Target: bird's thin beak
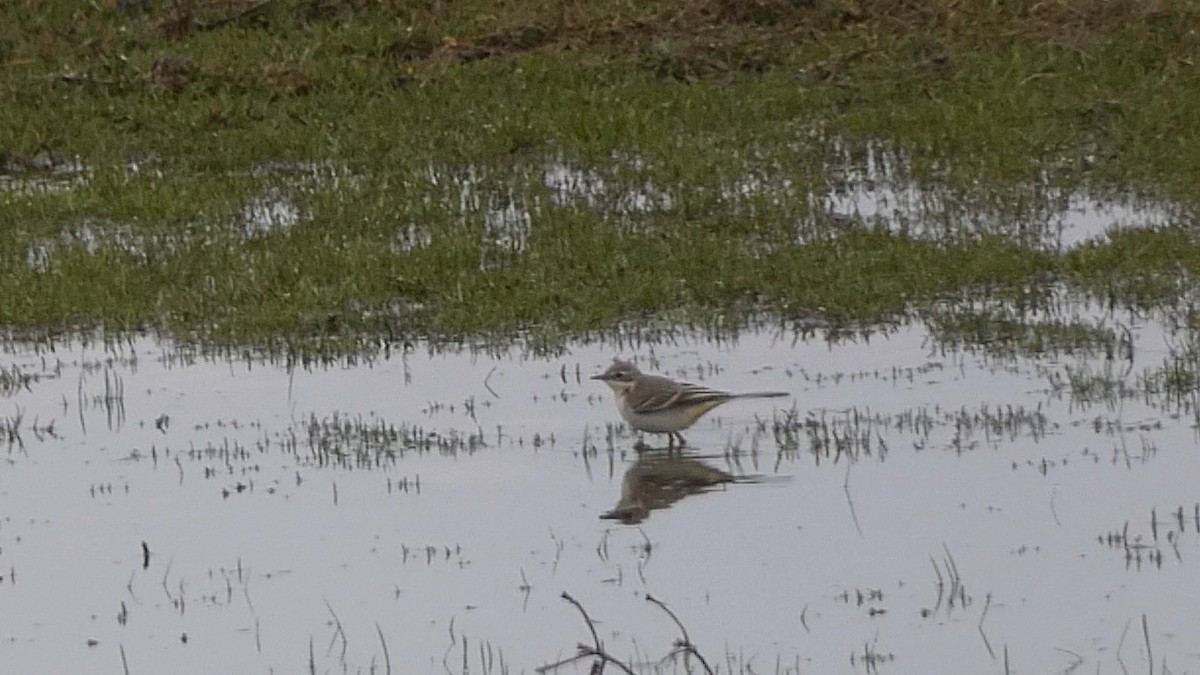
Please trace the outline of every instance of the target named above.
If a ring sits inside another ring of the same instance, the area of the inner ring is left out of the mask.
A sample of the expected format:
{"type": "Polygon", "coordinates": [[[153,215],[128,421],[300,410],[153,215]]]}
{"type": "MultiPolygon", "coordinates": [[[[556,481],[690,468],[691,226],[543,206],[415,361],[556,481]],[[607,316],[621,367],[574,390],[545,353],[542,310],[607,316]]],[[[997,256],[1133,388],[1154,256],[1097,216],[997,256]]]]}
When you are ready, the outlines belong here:
{"type": "Polygon", "coordinates": [[[595,375],[589,377],[589,379],[596,380],[604,380],[608,379],[606,375],[603,373],[595,375]]]}

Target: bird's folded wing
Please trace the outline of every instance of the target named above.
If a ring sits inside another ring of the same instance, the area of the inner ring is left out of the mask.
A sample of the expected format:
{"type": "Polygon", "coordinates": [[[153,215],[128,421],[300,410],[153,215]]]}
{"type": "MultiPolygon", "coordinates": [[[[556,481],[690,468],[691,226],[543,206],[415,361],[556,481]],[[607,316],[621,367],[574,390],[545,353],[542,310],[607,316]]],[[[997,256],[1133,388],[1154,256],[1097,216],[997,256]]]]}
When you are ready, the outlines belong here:
{"type": "Polygon", "coordinates": [[[632,407],[633,412],[640,414],[646,414],[658,412],[669,409],[674,406],[682,393],[680,389],[675,389],[668,391],[664,391],[650,395],[641,400],[636,402],[632,407]]]}
{"type": "Polygon", "coordinates": [[[687,408],[693,406],[719,403],[732,397],[729,393],[697,385],[683,383],[671,390],[652,395],[637,403],[633,408],[634,412],[641,414],[648,414],[678,408],[687,408]]]}

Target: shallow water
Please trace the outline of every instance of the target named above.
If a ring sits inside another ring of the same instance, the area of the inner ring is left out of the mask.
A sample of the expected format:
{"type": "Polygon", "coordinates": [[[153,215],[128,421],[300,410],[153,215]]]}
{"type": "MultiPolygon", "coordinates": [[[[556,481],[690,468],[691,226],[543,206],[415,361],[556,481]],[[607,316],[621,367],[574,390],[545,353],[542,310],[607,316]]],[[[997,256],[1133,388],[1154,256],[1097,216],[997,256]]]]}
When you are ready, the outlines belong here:
{"type": "MultiPolygon", "coordinates": [[[[664,661],[680,632],[647,593],[671,607],[700,653],[722,672],[1063,672],[1149,672],[1200,671],[1197,486],[1200,464],[1192,413],[1134,395],[1086,403],[1053,381],[1067,367],[1112,371],[1130,380],[1163,360],[1171,331],[1140,316],[1100,314],[1095,321],[1131,328],[1133,364],[1077,356],[997,357],[940,347],[919,324],[833,341],[762,330],[717,344],[696,337],[639,349],[643,368],[723,388],[788,390],[794,399],[739,401],[716,410],[687,433],[691,449],[681,461],[636,453],[604,386],[587,379],[619,351],[609,344],[577,345],[555,360],[415,351],[357,366],[294,371],[250,360],[204,360],[148,338],[118,347],[72,343],[52,351],[19,345],[0,358],[24,383],[0,389],[0,416],[11,430],[0,477],[0,649],[5,672],[181,672],[345,672],[526,672],[571,656],[592,637],[578,610],[560,597],[566,591],[586,609],[608,653],[641,671],[686,672],[681,662],[664,661]],[[600,517],[618,506],[626,473],[671,470],[718,471],[732,479],[693,495],[682,489],[635,525],[600,517]]],[[[588,672],[586,659],[558,672],[588,672]]]]}
{"type": "MultiPolygon", "coordinates": [[[[26,266],[43,272],[71,250],[94,254],[107,248],[141,260],[187,248],[222,232],[231,231],[230,242],[269,237],[315,221],[346,218],[345,202],[355,203],[357,218],[386,221],[397,233],[390,245],[394,253],[426,247],[447,222],[445,214],[476,227],[499,250],[520,254],[550,208],[596,210],[619,222],[666,213],[686,219],[686,207],[695,209],[716,195],[712,208],[727,209],[730,217],[766,220],[794,230],[796,243],[827,239],[849,227],[875,229],[924,239],[951,240],[988,234],[1059,254],[1088,243],[1102,243],[1117,232],[1161,228],[1189,219],[1183,204],[1118,192],[1110,195],[1080,187],[1055,187],[1048,178],[1019,186],[955,189],[935,179],[918,181],[907,153],[872,143],[857,151],[835,142],[830,159],[812,175],[748,167],[745,173],[707,188],[656,183],[641,156],[614,156],[613,165],[602,169],[563,159],[516,167],[429,167],[417,175],[361,174],[337,162],[267,162],[244,174],[232,174],[215,199],[232,199],[231,203],[200,210],[228,214],[194,222],[188,228],[164,227],[160,216],[111,218],[91,212],[74,218],[54,235],[29,240],[23,258],[26,266]]],[[[18,202],[88,187],[94,169],[77,160],[57,162],[46,156],[29,165],[0,166],[0,202],[18,202]]],[[[129,162],[124,180],[174,183],[150,162],[129,162]]]]}

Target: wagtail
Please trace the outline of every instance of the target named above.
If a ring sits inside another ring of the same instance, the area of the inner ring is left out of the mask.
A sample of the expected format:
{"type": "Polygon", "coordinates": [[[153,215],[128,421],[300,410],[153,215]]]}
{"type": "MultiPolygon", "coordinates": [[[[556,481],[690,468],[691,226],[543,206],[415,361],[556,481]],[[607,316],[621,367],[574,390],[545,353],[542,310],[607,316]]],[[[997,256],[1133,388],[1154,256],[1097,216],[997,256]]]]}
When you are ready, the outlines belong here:
{"type": "Polygon", "coordinates": [[[679,432],[688,428],[711,409],[728,401],[739,398],[759,398],[788,396],[785,392],[730,393],[693,384],[675,381],[665,377],[643,374],[634,364],[616,359],[606,371],[590,378],[605,382],[613,391],[618,409],[622,417],[633,429],[644,432],[668,434],[669,447],[676,441],[682,446],[685,441],[679,432]]]}

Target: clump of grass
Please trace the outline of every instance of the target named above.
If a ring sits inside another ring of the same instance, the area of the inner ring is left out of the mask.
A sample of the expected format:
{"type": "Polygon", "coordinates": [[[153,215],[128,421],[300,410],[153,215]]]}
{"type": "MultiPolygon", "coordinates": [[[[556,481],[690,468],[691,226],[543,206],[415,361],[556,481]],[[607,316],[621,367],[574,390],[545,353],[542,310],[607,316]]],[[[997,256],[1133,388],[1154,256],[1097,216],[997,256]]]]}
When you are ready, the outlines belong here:
{"type": "Polygon", "coordinates": [[[1061,372],[1055,371],[1047,374],[1047,379],[1053,393],[1057,395],[1066,395],[1075,405],[1086,406],[1102,404],[1113,409],[1123,400],[1141,397],[1143,392],[1128,379],[1126,369],[1108,364],[1099,368],[1085,363],[1068,365],[1061,372]]]}
{"type": "Polygon", "coordinates": [[[780,454],[795,456],[801,435],[807,439],[807,448],[816,460],[856,460],[872,456],[883,459],[889,450],[889,443],[894,443],[901,437],[910,436],[913,448],[921,449],[937,444],[960,454],[982,446],[991,447],[1020,437],[1043,438],[1051,427],[1049,420],[1039,407],[1031,409],[1018,405],[995,405],[983,404],[975,408],[964,407],[949,409],[938,406],[925,406],[887,414],[856,408],[835,414],[825,411],[813,411],[801,420],[794,410],[776,415],[771,423],[780,454]]]}
{"type": "Polygon", "coordinates": [[[1132,231],[1116,233],[1106,243],[1093,243],[1071,252],[1065,258],[1066,270],[1073,282],[1099,296],[1141,307],[1172,305],[1190,296],[1195,279],[1200,276],[1200,242],[1182,226],[1152,231],[1132,231]]]}
{"type": "Polygon", "coordinates": [[[1067,353],[1083,356],[1097,354],[1110,359],[1131,360],[1133,350],[1132,339],[1129,333],[1107,325],[1102,321],[1085,321],[1077,319],[1047,321],[1036,317],[1003,310],[988,310],[976,311],[956,308],[949,312],[934,313],[931,318],[931,326],[935,335],[943,344],[966,349],[981,348],[988,353],[1000,356],[1060,354],[1067,353]]]}
{"type": "Polygon", "coordinates": [[[0,418],[0,441],[11,450],[15,447],[18,448],[24,448],[24,442],[21,434],[24,418],[24,412],[19,408],[11,415],[6,417],[0,418]]]}
{"type": "Polygon", "coordinates": [[[1143,391],[1147,399],[1155,402],[1166,410],[1177,414],[1190,414],[1200,425],[1200,350],[1195,341],[1195,334],[1187,331],[1182,344],[1171,346],[1166,357],[1160,365],[1147,369],[1137,377],[1137,383],[1139,390],[1143,391]]]}
{"type": "Polygon", "coordinates": [[[27,372],[17,364],[13,363],[8,366],[0,366],[0,396],[11,396],[22,391],[30,391],[30,385],[41,377],[36,373],[27,372]]]}
{"type": "Polygon", "coordinates": [[[408,452],[422,453],[435,452],[444,455],[471,454],[485,446],[482,434],[452,432],[445,434],[410,425],[395,426],[381,420],[335,414],[326,418],[310,417],[305,427],[308,456],[299,455],[300,449],[295,443],[285,444],[302,459],[306,459],[318,466],[337,466],[349,468],[374,468],[391,465],[408,452]]]}

